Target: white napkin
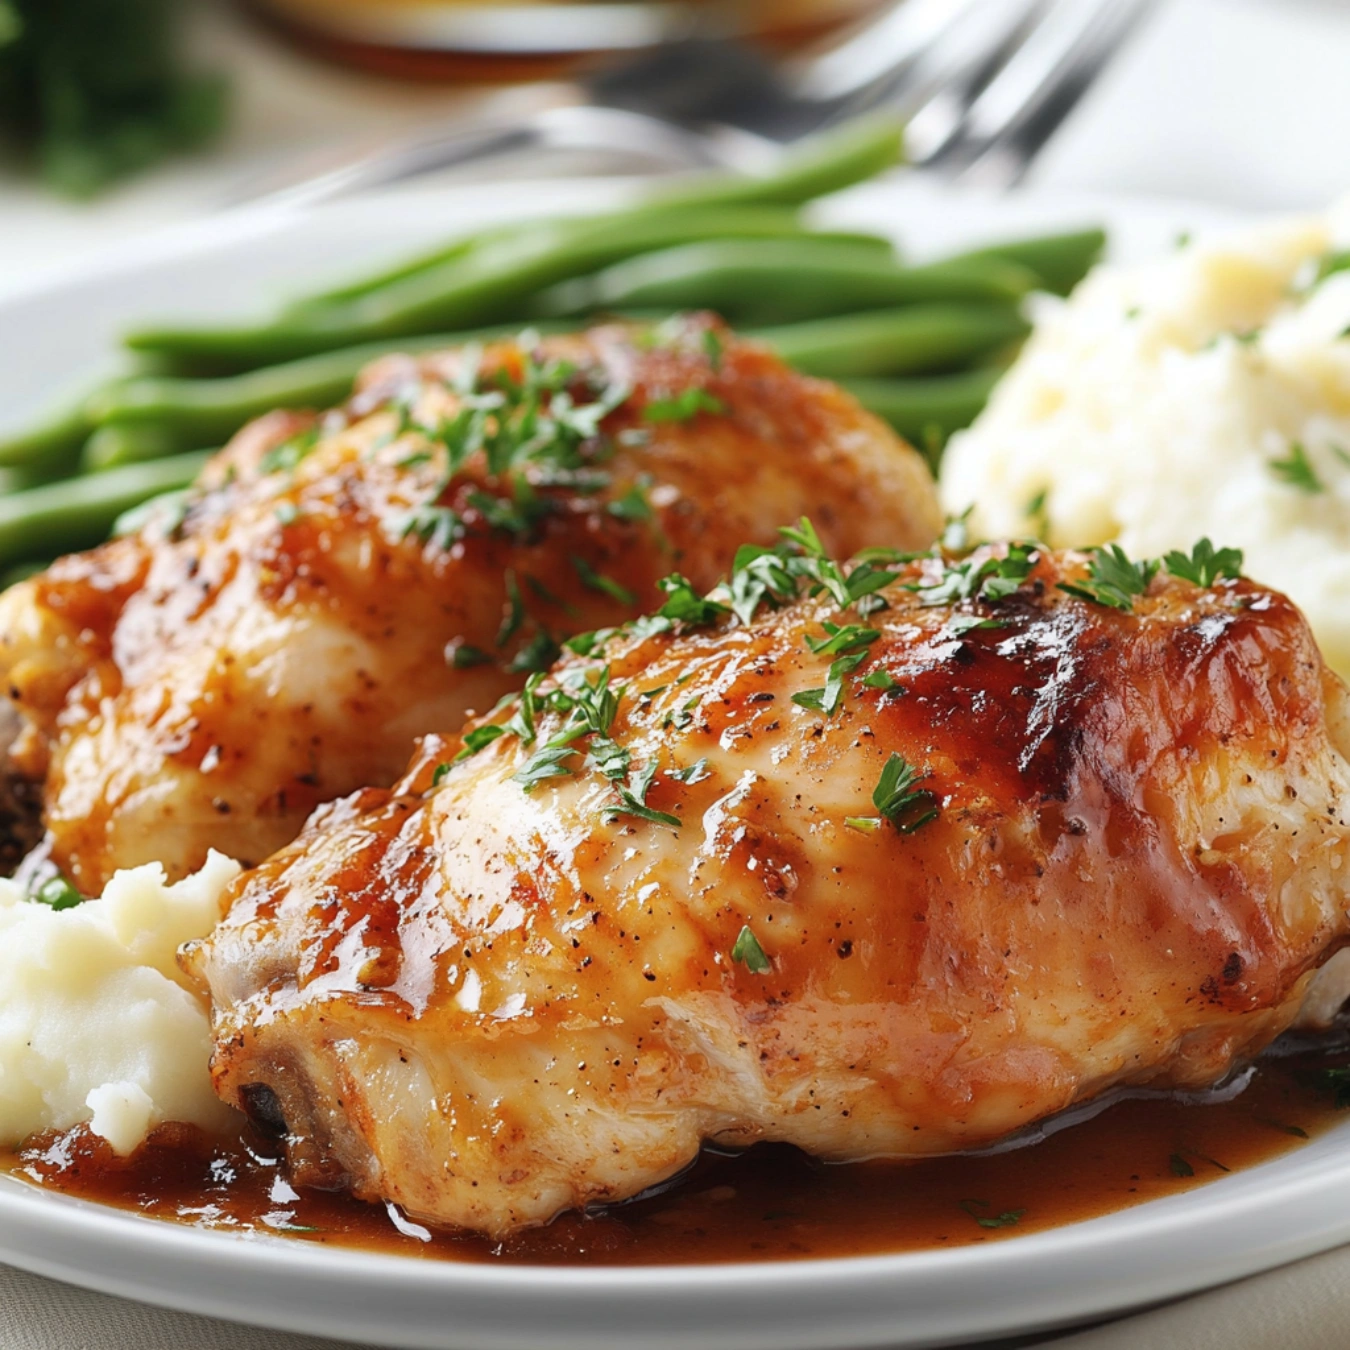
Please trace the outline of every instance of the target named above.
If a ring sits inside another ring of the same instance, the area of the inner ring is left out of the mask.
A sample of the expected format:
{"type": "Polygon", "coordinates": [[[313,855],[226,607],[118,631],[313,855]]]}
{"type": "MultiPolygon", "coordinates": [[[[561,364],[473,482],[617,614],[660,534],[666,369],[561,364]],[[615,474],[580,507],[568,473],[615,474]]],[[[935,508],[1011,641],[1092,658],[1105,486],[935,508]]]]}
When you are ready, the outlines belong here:
{"type": "MultiPolygon", "coordinates": [[[[1029,1344],[1025,1337],[1001,1346],[1051,1350],[1335,1350],[1350,1346],[1350,1247],[1345,1247],[1247,1280],[1092,1329],[1029,1344]]],[[[350,1344],[257,1329],[147,1306],[77,1289],[0,1266],[0,1350],[250,1350],[352,1350],[350,1344]]]]}

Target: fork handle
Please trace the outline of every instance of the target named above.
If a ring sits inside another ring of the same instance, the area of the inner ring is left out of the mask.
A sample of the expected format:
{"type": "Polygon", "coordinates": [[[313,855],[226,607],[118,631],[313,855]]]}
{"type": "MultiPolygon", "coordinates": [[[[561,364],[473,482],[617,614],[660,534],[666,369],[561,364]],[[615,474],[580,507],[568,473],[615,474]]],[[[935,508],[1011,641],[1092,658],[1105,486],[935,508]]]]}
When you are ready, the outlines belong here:
{"type": "Polygon", "coordinates": [[[539,151],[585,151],[638,157],[666,168],[726,167],[725,157],[708,137],[639,113],[586,105],[572,105],[547,109],[525,117],[478,126],[448,125],[396,141],[349,159],[334,168],[285,187],[259,194],[275,205],[300,207],[388,186],[430,174],[539,151]]]}

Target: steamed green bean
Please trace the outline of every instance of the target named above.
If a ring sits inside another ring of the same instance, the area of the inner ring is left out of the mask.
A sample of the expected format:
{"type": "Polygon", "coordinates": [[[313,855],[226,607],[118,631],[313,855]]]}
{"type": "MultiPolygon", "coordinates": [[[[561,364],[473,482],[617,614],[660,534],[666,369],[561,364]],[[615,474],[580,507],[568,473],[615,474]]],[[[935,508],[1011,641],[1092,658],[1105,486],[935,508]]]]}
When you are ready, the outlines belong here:
{"type": "Polygon", "coordinates": [[[1038,283],[1034,273],[1014,263],[993,258],[905,267],[891,255],[808,237],[793,240],[705,242],[638,256],[597,273],[550,288],[531,302],[531,312],[543,315],[579,315],[599,310],[632,308],[713,309],[732,322],[759,324],[779,323],[917,303],[968,301],[1015,304],[1038,283]]]}
{"type": "Polygon", "coordinates": [[[7,568],[28,560],[49,557],[95,545],[105,539],[118,516],[135,505],[161,493],[191,484],[209,457],[209,451],[178,456],[146,464],[131,465],[97,474],[42,486],[0,497],[0,568],[7,568]]]}
{"type": "Polygon", "coordinates": [[[128,348],[193,365],[213,365],[222,370],[245,370],[358,343],[401,338],[446,329],[502,322],[517,316],[528,297],[552,284],[598,270],[630,256],[705,238],[778,238],[799,236],[806,231],[793,212],[777,206],[735,206],[679,209],[619,221],[602,219],[577,225],[552,226],[491,244],[467,257],[407,278],[348,305],[310,317],[295,315],[273,324],[234,328],[162,328],[134,331],[126,340],[128,348]]]}
{"type": "Polygon", "coordinates": [[[923,445],[933,432],[943,441],[953,432],[969,425],[984,407],[993,388],[1004,372],[1002,367],[990,366],[952,374],[902,379],[870,378],[846,379],[841,382],[864,406],[890,424],[900,435],[917,444],[923,445]]]}
{"type": "Polygon", "coordinates": [[[1101,257],[1106,243],[1105,232],[1098,227],[995,244],[962,253],[949,260],[956,263],[994,259],[1011,262],[1027,268],[1039,278],[1040,288],[1061,295],[1067,295],[1101,257]]]}
{"type": "MultiPolygon", "coordinates": [[[[899,163],[903,150],[903,126],[891,118],[864,119],[810,138],[797,148],[785,152],[776,170],[760,178],[720,174],[698,177],[652,195],[647,201],[606,214],[614,222],[671,209],[739,204],[799,206],[815,198],[853,185],[899,163]]],[[[585,218],[567,218],[553,221],[491,227],[453,241],[364,278],[297,300],[285,310],[289,315],[328,309],[365,297],[449,263],[462,261],[479,248],[545,224],[567,226],[585,218]]]]}
{"type": "Polygon", "coordinates": [[[904,150],[904,125],[894,117],[882,116],[859,118],[808,138],[785,154],[773,173],[760,177],[720,174],[692,180],[653,195],[648,204],[653,208],[677,205],[771,204],[797,206],[868,180],[902,162],[904,150]]]}
{"type": "Polygon", "coordinates": [[[1004,306],[946,305],[884,310],[753,330],[746,335],[765,341],[788,363],[808,374],[833,378],[935,373],[954,369],[986,357],[1025,336],[1029,325],[1017,312],[1004,306]]]}

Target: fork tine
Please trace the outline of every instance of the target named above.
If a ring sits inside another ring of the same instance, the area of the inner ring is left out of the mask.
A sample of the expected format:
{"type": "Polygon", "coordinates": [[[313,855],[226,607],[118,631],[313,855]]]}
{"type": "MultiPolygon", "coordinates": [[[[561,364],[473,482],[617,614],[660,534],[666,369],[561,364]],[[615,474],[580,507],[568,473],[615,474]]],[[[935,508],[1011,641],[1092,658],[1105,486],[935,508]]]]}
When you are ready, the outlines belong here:
{"type": "Polygon", "coordinates": [[[943,149],[963,125],[971,107],[1024,42],[1048,0],[978,0],[957,25],[925,53],[921,68],[910,76],[909,87],[888,94],[886,101],[908,115],[907,149],[912,163],[926,163],[943,149]]]}
{"type": "MultiPolygon", "coordinates": [[[[1004,64],[943,139],[911,148],[911,159],[922,166],[990,186],[1011,186],[1021,178],[1032,160],[1150,8],[1155,0],[1052,0],[1004,64]]],[[[921,132],[926,107],[914,120],[921,132]]]]}
{"type": "Polygon", "coordinates": [[[811,58],[795,82],[794,93],[819,103],[846,103],[849,107],[878,88],[888,87],[923,60],[980,0],[900,0],[891,10],[824,53],[811,58]]]}

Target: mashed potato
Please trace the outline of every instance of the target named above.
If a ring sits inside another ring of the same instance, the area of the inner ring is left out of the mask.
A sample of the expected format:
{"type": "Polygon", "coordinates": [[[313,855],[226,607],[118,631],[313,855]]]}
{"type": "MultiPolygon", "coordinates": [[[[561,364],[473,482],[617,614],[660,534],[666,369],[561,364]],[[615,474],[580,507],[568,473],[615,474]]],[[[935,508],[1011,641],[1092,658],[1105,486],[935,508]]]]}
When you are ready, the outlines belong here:
{"type": "Polygon", "coordinates": [[[1330,665],[1350,677],[1350,322],[1350,270],[1317,276],[1350,241],[1350,202],[1325,217],[1290,221],[1180,250],[1171,256],[1141,267],[1100,267],[1065,302],[1045,300],[1028,345],[973,428],[953,439],[945,457],[940,487],[945,508],[955,514],[974,504],[973,526],[985,538],[1037,535],[1055,546],[1085,546],[1117,541],[1134,558],[1191,546],[1201,536],[1244,550],[1247,574],[1288,593],[1307,613],[1330,665]]]}
{"type": "Polygon", "coordinates": [[[34,1131],[66,1128],[85,1121],[120,1153],[131,1152],[155,1125],[168,1119],[212,1128],[229,1118],[209,1082],[210,1035],[206,1010],[176,967],[175,952],[182,942],[207,934],[219,919],[224,891],[240,870],[238,864],[213,852],[200,872],[170,887],[157,863],[115,874],[100,900],[59,911],[28,900],[17,884],[0,880],[0,1146],[13,1147],[34,1131]]]}

